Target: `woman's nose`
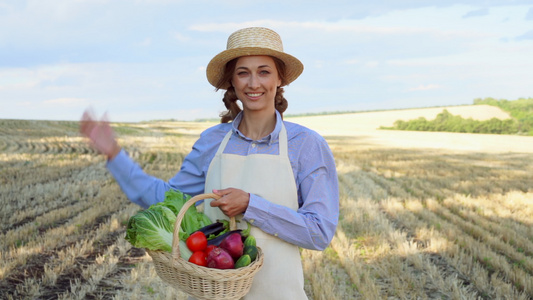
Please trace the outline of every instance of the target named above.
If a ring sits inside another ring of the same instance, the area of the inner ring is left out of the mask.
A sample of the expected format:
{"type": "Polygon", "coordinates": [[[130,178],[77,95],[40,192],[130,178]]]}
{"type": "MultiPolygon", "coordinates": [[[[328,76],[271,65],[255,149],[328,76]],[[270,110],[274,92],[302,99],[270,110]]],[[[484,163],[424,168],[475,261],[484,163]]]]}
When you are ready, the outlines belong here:
{"type": "Polygon", "coordinates": [[[248,87],[251,88],[255,88],[259,87],[259,81],[257,76],[255,75],[251,75],[249,78],[248,83],[248,87]]]}

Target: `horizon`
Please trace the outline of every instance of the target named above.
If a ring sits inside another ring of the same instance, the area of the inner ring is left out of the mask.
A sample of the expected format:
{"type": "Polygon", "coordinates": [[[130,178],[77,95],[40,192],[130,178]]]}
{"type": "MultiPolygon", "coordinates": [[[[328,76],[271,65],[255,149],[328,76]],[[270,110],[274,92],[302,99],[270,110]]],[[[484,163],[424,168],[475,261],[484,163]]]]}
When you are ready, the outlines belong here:
{"type": "MultiPolygon", "coordinates": [[[[374,113],[394,111],[422,110],[429,109],[442,108],[444,111],[448,108],[454,108],[466,106],[479,106],[486,105],[491,106],[488,104],[473,104],[444,105],[420,107],[412,107],[388,109],[387,108],[381,109],[362,110],[356,111],[327,111],[306,113],[308,112],[293,114],[284,114],[283,117],[289,119],[294,118],[321,116],[348,114],[353,114],[374,113]]],[[[140,123],[163,122],[189,122],[193,123],[195,122],[199,123],[206,122],[216,122],[220,121],[220,117],[215,117],[211,118],[202,118],[187,120],[171,118],[167,119],[156,119],[132,121],[119,121],[109,120],[110,123],[140,123]]],[[[20,118],[16,119],[10,118],[0,118],[0,120],[13,121],[41,121],[48,122],[46,121],[55,122],[77,122],[80,120],[44,119],[24,119],[20,118]]],[[[505,112],[504,110],[499,107],[495,106],[499,109],[505,112]]]]}
{"type": "Polygon", "coordinates": [[[135,122],[170,119],[189,121],[201,119],[217,119],[223,108],[221,91],[215,92],[206,80],[205,67],[211,58],[225,49],[227,36],[241,27],[260,26],[271,28],[280,34],[285,51],[301,60],[305,68],[301,76],[284,90],[289,106],[286,115],[317,114],[334,111],[349,111],[356,112],[464,105],[472,105],[475,98],[515,99],[533,97],[533,5],[530,1],[476,0],[464,1],[442,0],[430,4],[417,1],[357,3],[336,1],[325,3],[297,1],[293,2],[275,1],[265,4],[261,2],[219,1],[220,6],[209,6],[207,1],[190,2],[166,0],[108,1],[8,0],[0,5],[0,119],[78,121],[85,109],[92,108],[99,117],[106,111],[111,122],[135,122]]]}

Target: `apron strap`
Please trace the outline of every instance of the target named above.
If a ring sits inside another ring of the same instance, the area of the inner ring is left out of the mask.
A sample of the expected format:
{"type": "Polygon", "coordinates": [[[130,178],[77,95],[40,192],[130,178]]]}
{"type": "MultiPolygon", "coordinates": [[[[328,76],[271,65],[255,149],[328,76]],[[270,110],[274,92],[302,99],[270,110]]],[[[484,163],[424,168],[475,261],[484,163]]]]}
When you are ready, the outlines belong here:
{"type": "Polygon", "coordinates": [[[233,132],[231,129],[225,136],[220,145],[217,151],[216,155],[218,155],[222,154],[233,132]]]}
{"type": "Polygon", "coordinates": [[[279,155],[288,158],[288,145],[287,132],[284,125],[283,120],[281,123],[281,131],[280,131],[278,140],[279,142],[279,155]]]}

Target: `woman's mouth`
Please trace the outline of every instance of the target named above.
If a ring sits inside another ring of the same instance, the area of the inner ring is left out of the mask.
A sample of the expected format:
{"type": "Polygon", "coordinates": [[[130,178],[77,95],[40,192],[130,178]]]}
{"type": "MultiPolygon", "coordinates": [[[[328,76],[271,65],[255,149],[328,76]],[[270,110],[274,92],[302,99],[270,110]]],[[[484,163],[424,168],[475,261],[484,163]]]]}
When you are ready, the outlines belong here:
{"type": "Polygon", "coordinates": [[[247,93],[248,96],[253,98],[258,97],[259,97],[264,93],[247,93]]]}

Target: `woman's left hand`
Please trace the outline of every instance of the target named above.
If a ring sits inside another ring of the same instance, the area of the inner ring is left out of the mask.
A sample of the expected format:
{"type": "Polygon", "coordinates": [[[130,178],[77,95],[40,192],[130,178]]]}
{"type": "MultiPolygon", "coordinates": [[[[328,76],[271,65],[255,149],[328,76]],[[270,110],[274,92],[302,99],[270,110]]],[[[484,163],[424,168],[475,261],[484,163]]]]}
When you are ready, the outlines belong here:
{"type": "Polygon", "coordinates": [[[228,189],[214,190],[213,189],[213,193],[222,197],[217,200],[210,201],[210,205],[213,207],[218,207],[223,213],[229,217],[234,217],[240,214],[245,212],[247,208],[249,203],[250,195],[244,191],[239,189],[233,188],[226,188],[228,189]]]}

